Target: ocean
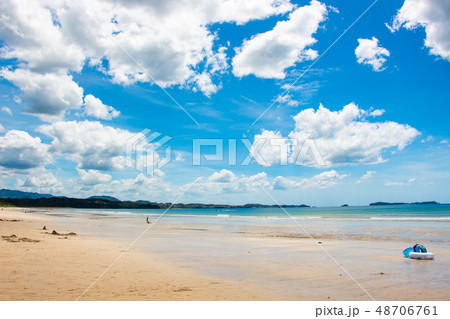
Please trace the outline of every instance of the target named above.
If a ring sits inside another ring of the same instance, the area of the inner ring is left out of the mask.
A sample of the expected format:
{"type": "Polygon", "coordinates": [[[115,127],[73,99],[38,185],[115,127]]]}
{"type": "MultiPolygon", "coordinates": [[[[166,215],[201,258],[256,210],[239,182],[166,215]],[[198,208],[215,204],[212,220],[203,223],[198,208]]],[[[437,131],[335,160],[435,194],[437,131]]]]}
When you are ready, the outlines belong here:
{"type": "Polygon", "coordinates": [[[54,209],[57,214],[52,215],[56,218],[78,217],[73,222],[84,224],[86,229],[90,229],[94,225],[102,225],[101,229],[115,225],[114,230],[122,232],[131,229],[145,223],[147,216],[151,222],[157,221],[154,228],[198,230],[227,234],[237,233],[258,236],[264,236],[301,238],[308,237],[365,240],[407,240],[413,242],[450,242],[450,204],[439,205],[403,205],[340,207],[278,208],[198,209],[127,209],[54,209]]]}

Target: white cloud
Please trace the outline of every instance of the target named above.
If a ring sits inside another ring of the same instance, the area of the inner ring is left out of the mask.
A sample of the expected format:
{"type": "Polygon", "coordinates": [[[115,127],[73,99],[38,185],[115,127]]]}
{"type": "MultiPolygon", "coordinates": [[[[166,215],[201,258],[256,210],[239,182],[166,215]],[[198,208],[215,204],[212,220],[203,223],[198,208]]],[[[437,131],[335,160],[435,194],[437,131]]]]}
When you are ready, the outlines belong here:
{"type": "Polygon", "coordinates": [[[372,111],[370,111],[368,115],[373,117],[377,117],[382,115],[386,112],[385,111],[384,109],[376,109],[372,111]]]}
{"type": "Polygon", "coordinates": [[[86,115],[105,120],[111,120],[111,119],[119,116],[120,112],[116,110],[111,106],[103,104],[101,100],[89,94],[84,97],[84,105],[83,109],[86,115]]]}
{"type": "Polygon", "coordinates": [[[308,188],[327,188],[336,185],[339,180],[341,180],[347,176],[349,175],[345,174],[340,174],[334,170],[329,170],[331,171],[326,171],[314,176],[311,178],[307,179],[303,179],[301,182],[303,187],[308,188]]]}
{"type": "Polygon", "coordinates": [[[325,5],[315,0],[312,0],[310,4],[299,8],[289,14],[288,20],[277,22],[276,26],[271,30],[254,36],[250,39],[245,41],[241,47],[237,49],[236,55],[233,59],[232,63],[233,67],[233,72],[236,76],[241,77],[252,74],[258,77],[265,78],[284,78],[286,69],[295,65],[295,63],[316,58],[318,54],[315,50],[308,48],[317,41],[313,36],[319,27],[320,23],[326,19],[327,15],[327,9],[325,5]]]}
{"type": "Polygon", "coordinates": [[[5,112],[11,116],[12,116],[12,110],[11,112],[10,108],[6,107],[2,107],[1,110],[1,111],[5,112]]]}
{"type": "Polygon", "coordinates": [[[262,166],[270,166],[276,163],[286,164],[287,161],[309,166],[335,166],[340,165],[378,163],[385,161],[382,156],[383,151],[395,147],[400,150],[412,142],[420,133],[410,126],[393,122],[370,122],[365,119],[374,111],[368,112],[351,103],[347,105],[340,111],[331,111],[320,104],[318,110],[306,109],[294,116],[295,124],[295,129],[288,134],[289,138],[284,138],[280,132],[263,130],[261,134],[255,135],[254,142],[251,148],[251,153],[256,161],[262,166]],[[307,151],[314,152],[312,160],[301,155],[307,151]],[[325,163],[321,164],[323,159],[325,163]]]}
{"type": "Polygon", "coordinates": [[[376,173],[376,171],[370,170],[372,171],[368,171],[357,180],[356,183],[358,184],[364,181],[372,178],[376,173]]]}
{"type": "Polygon", "coordinates": [[[282,136],[280,132],[269,131],[264,129],[261,134],[255,135],[253,144],[250,150],[250,153],[253,159],[259,164],[263,166],[271,166],[274,164],[287,164],[288,160],[288,156],[290,145],[287,143],[288,139],[282,136]]]}
{"type": "Polygon", "coordinates": [[[41,168],[34,168],[28,171],[29,173],[24,180],[20,178],[16,179],[15,187],[27,191],[32,191],[42,193],[49,193],[55,195],[55,194],[63,192],[64,188],[62,183],[49,171],[44,168],[40,167],[41,168]]]}
{"type": "Polygon", "coordinates": [[[13,71],[2,69],[0,75],[18,87],[23,91],[23,96],[29,103],[24,109],[25,112],[38,115],[45,120],[54,120],[63,116],[66,110],[79,108],[82,104],[83,90],[78,84],[73,81],[71,75],[47,73],[42,74],[22,69],[17,69],[13,71]]]}
{"type": "MultiPolygon", "coordinates": [[[[293,72],[289,74],[289,77],[284,78],[283,82],[288,82],[281,86],[281,90],[292,92],[288,93],[281,97],[277,97],[278,102],[281,104],[285,103],[289,106],[295,107],[299,105],[306,105],[317,92],[318,92],[321,85],[319,81],[316,80],[304,79],[305,83],[299,83],[292,85],[292,83],[302,74],[297,72],[293,72]],[[291,95],[294,94],[295,98],[291,95]]],[[[313,72],[316,70],[311,70],[308,72],[310,77],[316,78],[320,76],[321,72],[313,72]]]]}
{"type": "Polygon", "coordinates": [[[219,172],[214,172],[208,179],[208,181],[214,182],[229,183],[234,181],[238,178],[230,171],[225,169],[223,169],[219,172]]]}
{"type": "Polygon", "coordinates": [[[403,27],[409,30],[412,30],[419,27],[423,27],[426,33],[425,46],[429,48],[431,54],[439,56],[446,60],[450,61],[450,3],[445,0],[405,0],[404,4],[398,11],[394,19],[392,27],[388,26],[392,32],[396,31],[403,27]]]}
{"type": "MultiPolygon", "coordinates": [[[[250,192],[255,191],[260,191],[259,187],[266,187],[270,185],[267,179],[267,174],[263,172],[250,176],[245,176],[237,177],[230,171],[224,169],[219,172],[215,172],[206,179],[201,177],[198,182],[189,189],[188,193],[193,194],[200,194],[204,195],[211,194],[234,193],[250,192]]],[[[186,190],[189,185],[182,186],[181,191],[186,190]]]]}
{"type": "Polygon", "coordinates": [[[361,39],[363,38],[358,39],[358,45],[355,50],[355,54],[357,58],[357,62],[361,64],[371,65],[374,71],[381,71],[385,69],[384,64],[386,61],[386,57],[390,57],[390,52],[386,49],[380,46],[379,47],[379,42],[376,37],[372,37],[372,39],[361,39]]]}
{"type": "Polygon", "coordinates": [[[93,170],[92,169],[88,170],[77,169],[78,172],[81,180],[84,185],[95,185],[103,183],[106,183],[110,181],[112,177],[108,174],[100,173],[99,171],[93,170]]]}
{"type": "Polygon", "coordinates": [[[90,176],[85,181],[81,180],[78,184],[76,183],[73,191],[80,196],[92,196],[92,194],[99,194],[112,196],[126,200],[144,200],[157,201],[157,198],[162,201],[167,201],[167,194],[172,194],[177,190],[172,190],[162,179],[156,176],[147,176],[141,173],[139,173],[135,178],[128,178],[106,181],[109,175],[96,172],[93,177],[87,172],[90,176]],[[97,173],[101,174],[99,178],[97,173]],[[106,177],[102,175],[107,175],[106,177]]]}
{"type": "Polygon", "coordinates": [[[409,180],[405,181],[401,181],[391,182],[389,181],[385,183],[385,186],[407,186],[412,184],[416,179],[417,178],[410,178],[409,180]]]}
{"type": "Polygon", "coordinates": [[[435,138],[431,135],[426,136],[428,137],[422,139],[421,142],[422,143],[432,142],[434,139],[435,138]]]}
{"type": "MultiPolygon", "coordinates": [[[[2,1],[1,7],[2,13],[2,17],[0,20],[0,33],[5,44],[0,53],[2,58],[9,59],[16,59],[21,62],[23,67],[29,68],[35,72],[44,72],[42,73],[54,72],[59,73],[64,72],[68,69],[76,71],[81,71],[85,58],[85,54],[79,45],[71,42],[67,36],[62,32],[56,16],[57,13],[56,8],[60,8],[65,5],[64,1],[51,2],[49,1],[31,1],[12,0],[10,1],[2,1]]],[[[82,13],[77,11],[78,14],[82,13]]]]}
{"type": "Polygon", "coordinates": [[[0,166],[12,169],[27,169],[39,167],[42,167],[52,162],[52,156],[48,153],[49,145],[41,143],[41,140],[37,137],[34,138],[26,132],[17,130],[9,130],[4,136],[0,137],[0,166]]]}
{"type": "Polygon", "coordinates": [[[288,135],[291,139],[296,141],[298,146],[302,146],[304,141],[308,139],[314,140],[315,144],[328,165],[339,165],[383,162],[382,152],[387,149],[394,147],[401,150],[407,145],[411,143],[419,134],[417,130],[407,125],[397,123],[388,121],[384,122],[370,122],[365,119],[367,112],[359,108],[354,103],[346,105],[341,111],[331,111],[321,105],[317,111],[313,109],[307,109],[302,111],[294,117],[295,123],[295,129],[288,135]]]}
{"type": "Polygon", "coordinates": [[[5,131],[4,127],[0,124],[0,133],[5,131]]]}
{"type": "Polygon", "coordinates": [[[278,189],[282,190],[286,189],[305,188],[327,188],[336,185],[338,181],[349,175],[345,174],[340,174],[334,170],[329,170],[316,175],[310,178],[304,178],[298,182],[291,180],[285,178],[281,176],[275,177],[273,184],[273,189],[278,189]]]}
{"type": "Polygon", "coordinates": [[[126,161],[124,154],[127,140],[135,135],[129,131],[104,125],[99,122],[86,120],[81,122],[72,121],[64,122],[57,122],[39,127],[39,131],[53,138],[50,150],[64,155],[71,160],[78,163],[78,168],[83,169],[108,170],[115,169],[121,169],[125,167],[126,161]]]}
{"type": "Polygon", "coordinates": [[[59,187],[62,185],[58,180],[52,173],[45,170],[40,170],[34,172],[26,177],[25,181],[20,185],[21,187],[34,188],[34,187],[41,188],[48,187],[52,188],[59,187]]]}
{"type": "Polygon", "coordinates": [[[450,142],[446,139],[442,140],[441,139],[440,144],[447,144],[450,142]]]}
{"type": "Polygon", "coordinates": [[[289,106],[294,107],[298,106],[300,103],[292,98],[292,97],[293,96],[288,93],[285,94],[281,96],[280,94],[275,100],[279,103],[281,104],[285,104],[289,106]]]}
{"type": "Polygon", "coordinates": [[[18,60],[21,68],[28,68],[34,72],[67,74],[71,71],[80,72],[86,62],[109,75],[113,82],[126,85],[138,82],[153,82],[133,60],[122,51],[123,47],[163,87],[179,85],[195,88],[208,95],[217,91],[219,85],[213,83],[213,77],[222,72],[227,66],[224,48],[216,48],[215,43],[218,37],[208,29],[211,24],[225,22],[244,24],[251,20],[262,19],[290,11],[294,7],[288,0],[253,0],[241,1],[207,0],[197,1],[194,6],[189,0],[173,1],[115,1],[83,0],[77,1],[83,9],[95,18],[96,22],[82,12],[76,3],[71,1],[38,1],[12,0],[2,2],[2,19],[0,19],[0,29],[5,45],[0,54],[4,58],[18,60]]]}
{"type": "Polygon", "coordinates": [[[301,186],[299,182],[292,180],[286,178],[282,176],[278,176],[274,179],[273,184],[273,189],[278,190],[282,190],[299,188],[301,186]]]}

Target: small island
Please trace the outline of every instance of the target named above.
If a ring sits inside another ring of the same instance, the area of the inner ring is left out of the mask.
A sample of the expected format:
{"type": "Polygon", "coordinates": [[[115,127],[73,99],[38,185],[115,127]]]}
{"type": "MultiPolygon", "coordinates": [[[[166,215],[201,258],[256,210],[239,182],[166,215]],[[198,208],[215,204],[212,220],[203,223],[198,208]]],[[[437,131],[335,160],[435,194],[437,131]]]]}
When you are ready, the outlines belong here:
{"type": "Polygon", "coordinates": [[[427,201],[423,202],[414,202],[410,203],[400,202],[378,202],[370,203],[369,206],[379,206],[398,205],[436,205],[441,204],[435,201],[427,201]]]}

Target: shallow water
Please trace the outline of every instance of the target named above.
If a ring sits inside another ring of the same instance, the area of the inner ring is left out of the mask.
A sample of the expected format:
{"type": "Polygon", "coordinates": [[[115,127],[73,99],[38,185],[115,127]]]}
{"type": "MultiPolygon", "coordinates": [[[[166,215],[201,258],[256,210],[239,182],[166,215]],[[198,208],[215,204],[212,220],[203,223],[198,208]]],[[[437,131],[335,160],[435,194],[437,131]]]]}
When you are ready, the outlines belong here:
{"type": "Polygon", "coordinates": [[[58,217],[82,217],[90,220],[90,224],[103,221],[114,221],[121,224],[122,232],[136,223],[141,224],[148,216],[151,221],[155,221],[160,215],[164,214],[158,222],[158,227],[171,228],[201,229],[216,232],[250,234],[263,236],[290,237],[309,236],[304,230],[308,232],[313,236],[319,238],[323,237],[340,239],[377,240],[390,240],[394,239],[415,242],[439,242],[448,243],[450,239],[450,205],[400,205],[398,206],[378,206],[323,208],[285,208],[286,212],[279,208],[223,209],[173,209],[168,211],[162,210],[131,210],[57,209],[62,214],[58,217]]]}
{"type": "Polygon", "coordinates": [[[319,246],[328,252],[359,281],[379,299],[438,299],[450,297],[450,278],[448,272],[450,261],[449,245],[450,241],[450,212],[448,204],[428,207],[418,206],[397,207],[305,208],[287,209],[297,224],[282,210],[272,208],[264,209],[214,210],[208,209],[171,210],[158,219],[165,210],[117,210],[61,209],[44,213],[56,222],[61,222],[68,230],[110,239],[125,249],[139,236],[146,232],[133,248],[156,255],[163,260],[210,275],[247,281],[277,292],[281,299],[323,299],[329,296],[333,299],[368,299],[319,246]],[[416,243],[422,243],[437,256],[436,260],[425,262],[403,258],[402,250],[416,243]],[[299,286],[299,282],[312,286],[311,293],[299,286]],[[403,296],[400,289],[410,289],[411,295],[403,296]],[[150,229],[146,221],[147,216],[153,223],[150,229]]]}

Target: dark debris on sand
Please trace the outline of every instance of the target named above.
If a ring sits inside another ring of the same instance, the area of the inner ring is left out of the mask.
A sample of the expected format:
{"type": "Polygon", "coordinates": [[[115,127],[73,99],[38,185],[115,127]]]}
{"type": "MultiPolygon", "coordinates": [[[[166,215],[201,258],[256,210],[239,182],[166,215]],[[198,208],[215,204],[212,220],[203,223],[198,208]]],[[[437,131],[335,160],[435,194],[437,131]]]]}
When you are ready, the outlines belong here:
{"type": "Polygon", "coordinates": [[[12,236],[2,236],[2,240],[3,239],[8,242],[30,242],[35,243],[40,242],[40,240],[36,240],[25,237],[20,238],[14,234],[10,235],[12,236]]]}
{"type": "Polygon", "coordinates": [[[74,236],[78,235],[74,232],[64,233],[60,233],[55,230],[54,229],[51,233],[49,232],[45,232],[45,234],[47,234],[61,236],[65,237],[70,236],[74,236]]]}

